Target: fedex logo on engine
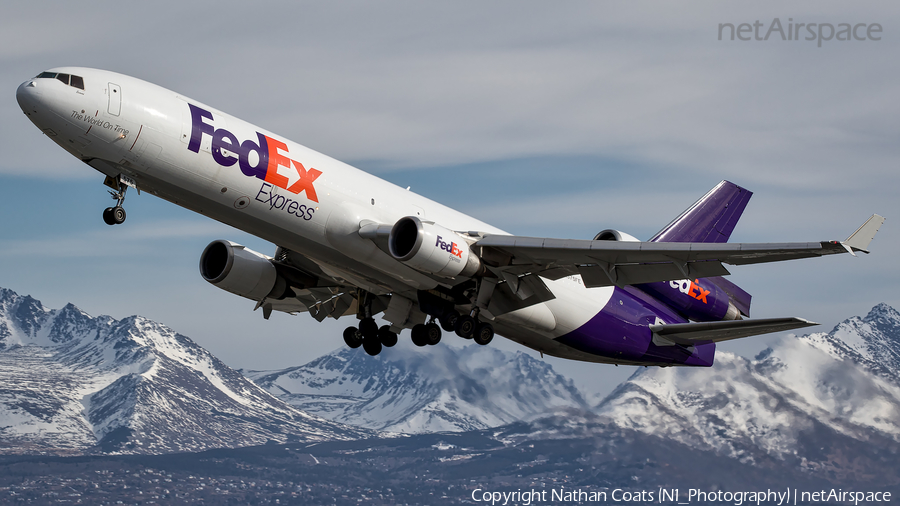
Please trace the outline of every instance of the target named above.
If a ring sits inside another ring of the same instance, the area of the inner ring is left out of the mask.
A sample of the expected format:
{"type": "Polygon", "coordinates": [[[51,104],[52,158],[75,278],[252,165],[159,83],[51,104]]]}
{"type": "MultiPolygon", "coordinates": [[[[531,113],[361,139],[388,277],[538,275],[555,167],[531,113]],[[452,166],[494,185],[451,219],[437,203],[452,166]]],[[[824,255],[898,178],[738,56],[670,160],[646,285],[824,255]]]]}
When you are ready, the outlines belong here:
{"type": "Polygon", "coordinates": [[[457,258],[461,259],[463,251],[455,242],[444,242],[441,236],[437,236],[436,241],[435,247],[439,248],[450,253],[455,257],[451,259],[458,262],[457,258]]]}
{"type": "Polygon", "coordinates": [[[708,304],[706,296],[712,292],[708,290],[705,290],[699,286],[699,280],[692,281],[688,279],[684,279],[682,280],[674,280],[669,282],[670,287],[678,290],[682,293],[686,294],[691,297],[704,303],[704,304],[708,304]]]}
{"type": "Polygon", "coordinates": [[[211,136],[211,152],[214,160],[221,166],[228,167],[238,163],[243,174],[249,177],[255,177],[295,194],[305,192],[307,199],[318,203],[314,182],[323,172],[313,168],[306,169],[302,164],[287,157],[288,149],[285,143],[257,132],[257,140],[248,139],[240,142],[234,134],[223,128],[216,129],[212,124],[204,122],[204,118],[213,121],[213,114],[192,104],[188,104],[191,111],[192,121],[192,131],[188,149],[198,154],[204,134],[211,136]],[[251,159],[251,153],[256,153],[255,165],[251,159]]]}

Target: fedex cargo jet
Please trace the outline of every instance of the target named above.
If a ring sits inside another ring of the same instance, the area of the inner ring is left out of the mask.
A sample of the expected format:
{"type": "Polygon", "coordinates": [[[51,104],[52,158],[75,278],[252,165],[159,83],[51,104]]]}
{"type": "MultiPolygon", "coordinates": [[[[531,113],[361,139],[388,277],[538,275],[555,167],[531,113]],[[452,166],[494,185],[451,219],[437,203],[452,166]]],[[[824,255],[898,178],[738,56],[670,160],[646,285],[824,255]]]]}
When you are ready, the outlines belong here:
{"type": "Polygon", "coordinates": [[[726,279],[726,266],[759,263],[864,251],[885,219],[875,214],[845,241],[757,244],[726,243],[752,193],[730,182],[722,181],[645,243],[618,230],[604,230],[588,241],[515,236],[185,96],[135,78],[102,70],[66,67],[45,71],[19,85],[16,99],[26,116],[55,143],[103,175],[116,204],[103,211],[103,220],[111,226],[125,221],[124,199],[129,188],[148,193],[252,234],[277,245],[271,257],[226,240],[213,241],[201,254],[200,275],[215,286],[253,301],[267,319],[273,311],[309,314],[317,320],[354,315],[358,321],[342,333],[347,345],[375,355],[397,343],[399,332],[408,328],[416,346],[436,345],[445,331],[487,345],[495,333],[542,353],[569,359],[613,364],[712,366],[718,341],[816,325],[801,318],[749,319],[751,296],[726,279]]]}

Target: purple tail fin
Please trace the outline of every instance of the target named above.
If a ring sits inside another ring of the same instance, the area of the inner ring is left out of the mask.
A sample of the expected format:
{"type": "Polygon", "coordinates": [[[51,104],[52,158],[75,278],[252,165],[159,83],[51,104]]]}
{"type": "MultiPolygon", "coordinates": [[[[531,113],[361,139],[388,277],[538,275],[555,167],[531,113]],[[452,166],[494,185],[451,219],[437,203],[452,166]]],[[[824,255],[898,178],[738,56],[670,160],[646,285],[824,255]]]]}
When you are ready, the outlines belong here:
{"type": "MultiPolygon", "coordinates": [[[[753,193],[728,181],[722,181],[670,223],[651,238],[649,242],[693,242],[722,243],[727,242],[748,202],[753,193]]],[[[744,316],[749,316],[750,305],[752,296],[733,283],[721,277],[706,278],[726,292],[734,305],[744,316]]]]}
{"type": "Polygon", "coordinates": [[[651,238],[649,242],[693,242],[726,243],[753,193],[728,181],[722,181],[674,220],[651,238]]]}

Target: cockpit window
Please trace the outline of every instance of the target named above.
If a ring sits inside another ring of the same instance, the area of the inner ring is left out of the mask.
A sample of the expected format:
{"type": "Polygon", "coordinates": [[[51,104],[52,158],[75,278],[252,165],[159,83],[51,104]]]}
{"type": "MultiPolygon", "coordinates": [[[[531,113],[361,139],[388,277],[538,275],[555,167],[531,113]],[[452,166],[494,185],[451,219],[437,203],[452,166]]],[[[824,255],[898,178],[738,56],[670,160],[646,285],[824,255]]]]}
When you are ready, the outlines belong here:
{"type": "Polygon", "coordinates": [[[47,72],[43,72],[35,77],[37,79],[42,78],[57,79],[63,83],[79,89],[84,90],[84,82],[82,77],[63,73],[47,72]]]}

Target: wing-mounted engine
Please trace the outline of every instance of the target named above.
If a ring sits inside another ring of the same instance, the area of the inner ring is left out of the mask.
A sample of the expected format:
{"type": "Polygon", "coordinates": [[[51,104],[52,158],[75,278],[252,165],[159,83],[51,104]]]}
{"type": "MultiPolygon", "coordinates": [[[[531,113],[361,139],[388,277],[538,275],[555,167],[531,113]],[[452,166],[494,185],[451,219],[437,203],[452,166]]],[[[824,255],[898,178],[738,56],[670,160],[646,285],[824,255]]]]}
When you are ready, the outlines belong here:
{"type": "Polygon", "coordinates": [[[272,258],[230,241],[216,240],[207,246],[200,258],[200,271],[204,279],[221,289],[257,302],[256,309],[262,308],[264,318],[268,319],[273,310],[289,313],[308,311],[318,322],[329,316],[336,318],[355,311],[356,294],[339,287],[336,280],[321,272],[316,272],[317,267],[301,255],[279,247],[276,251],[276,257],[272,258]]]}
{"type": "Polygon", "coordinates": [[[416,217],[404,217],[397,221],[391,229],[388,239],[388,250],[393,258],[419,271],[443,277],[471,277],[482,271],[482,265],[478,256],[472,251],[468,242],[459,234],[432,222],[424,222],[416,217]]]}
{"type": "Polygon", "coordinates": [[[282,299],[291,293],[287,281],[281,276],[270,258],[243,246],[229,241],[217,240],[209,244],[202,253],[200,260],[200,271],[203,278],[217,287],[237,295],[256,301],[260,301],[266,298],[282,299]]]}

